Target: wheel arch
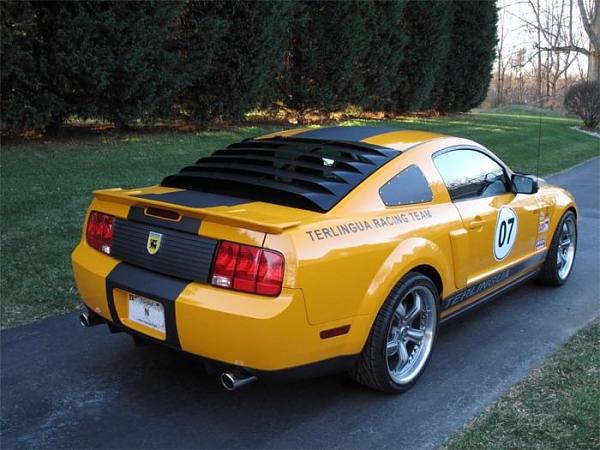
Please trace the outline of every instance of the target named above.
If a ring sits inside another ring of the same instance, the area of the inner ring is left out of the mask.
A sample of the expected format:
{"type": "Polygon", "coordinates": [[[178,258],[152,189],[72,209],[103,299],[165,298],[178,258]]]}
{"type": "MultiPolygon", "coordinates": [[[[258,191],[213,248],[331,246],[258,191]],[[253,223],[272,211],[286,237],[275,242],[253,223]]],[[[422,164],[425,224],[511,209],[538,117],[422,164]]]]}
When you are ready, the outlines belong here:
{"type": "Polygon", "coordinates": [[[449,262],[450,255],[446,255],[442,249],[434,242],[424,238],[415,238],[405,239],[392,251],[374,278],[361,304],[359,313],[372,316],[373,320],[394,287],[410,272],[418,272],[430,278],[438,290],[440,299],[443,295],[444,289],[452,285],[452,271],[449,262]]]}
{"type": "Polygon", "coordinates": [[[438,291],[439,296],[441,297],[443,290],[444,284],[441,276],[436,268],[432,266],[427,264],[423,264],[413,268],[408,272],[418,272],[432,280],[438,291]]]}

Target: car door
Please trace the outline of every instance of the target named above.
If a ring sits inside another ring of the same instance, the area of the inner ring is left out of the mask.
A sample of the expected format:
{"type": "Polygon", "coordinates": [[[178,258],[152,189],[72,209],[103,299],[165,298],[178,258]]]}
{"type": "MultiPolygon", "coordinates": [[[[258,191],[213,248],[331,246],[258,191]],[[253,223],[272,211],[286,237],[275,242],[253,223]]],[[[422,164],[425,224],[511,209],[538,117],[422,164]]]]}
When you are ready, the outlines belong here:
{"type": "Polygon", "coordinates": [[[468,260],[463,262],[466,266],[467,284],[475,283],[512,264],[527,257],[535,251],[535,242],[537,231],[538,204],[534,195],[516,194],[512,192],[509,176],[503,165],[484,152],[474,148],[455,148],[438,153],[434,158],[434,162],[444,181],[452,201],[460,214],[464,227],[468,233],[468,250],[462,253],[468,255],[468,260]]]}

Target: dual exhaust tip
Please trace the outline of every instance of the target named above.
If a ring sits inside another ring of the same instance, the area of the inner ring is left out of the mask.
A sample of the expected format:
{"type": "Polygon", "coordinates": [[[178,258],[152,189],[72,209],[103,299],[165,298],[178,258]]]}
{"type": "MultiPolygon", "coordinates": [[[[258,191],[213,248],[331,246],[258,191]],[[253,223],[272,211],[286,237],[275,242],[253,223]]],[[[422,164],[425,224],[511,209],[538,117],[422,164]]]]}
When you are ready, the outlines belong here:
{"type": "Polygon", "coordinates": [[[220,380],[222,385],[225,389],[229,391],[233,391],[252,383],[257,380],[257,377],[239,368],[235,368],[223,373],[220,376],[220,380]]]}
{"type": "Polygon", "coordinates": [[[99,325],[106,322],[100,316],[90,311],[80,314],[79,318],[80,324],[84,327],[91,327],[99,325]]]}
{"type": "MultiPolygon", "coordinates": [[[[220,375],[220,380],[223,387],[230,392],[252,383],[257,380],[257,377],[240,368],[234,368],[225,372],[220,375]]],[[[79,321],[82,326],[87,328],[99,325],[106,322],[100,316],[88,310],[79,316],[79,321]]]]}

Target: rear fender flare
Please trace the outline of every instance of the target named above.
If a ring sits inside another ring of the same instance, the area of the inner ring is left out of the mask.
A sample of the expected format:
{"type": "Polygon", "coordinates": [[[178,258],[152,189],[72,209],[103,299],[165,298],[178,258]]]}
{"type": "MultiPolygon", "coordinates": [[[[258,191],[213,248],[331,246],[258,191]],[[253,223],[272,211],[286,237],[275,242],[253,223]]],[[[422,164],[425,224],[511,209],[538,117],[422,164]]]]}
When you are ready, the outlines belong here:
{"type": "MultiPolygon", "coordinates": [[[[418,266],[426,265],[431,267],[439,274],[443,286],[451,286],[451,269],[446,257],[438,245],[431,241],[424,238],[414,237],[402,241],[389,255],[378,271],[366,292],[359,310],[359,314],[372,316],[373,320],[393,288],[405,275],[418,266]]],[[[443,292],[439,292],[440,298],[443,292]]]]}

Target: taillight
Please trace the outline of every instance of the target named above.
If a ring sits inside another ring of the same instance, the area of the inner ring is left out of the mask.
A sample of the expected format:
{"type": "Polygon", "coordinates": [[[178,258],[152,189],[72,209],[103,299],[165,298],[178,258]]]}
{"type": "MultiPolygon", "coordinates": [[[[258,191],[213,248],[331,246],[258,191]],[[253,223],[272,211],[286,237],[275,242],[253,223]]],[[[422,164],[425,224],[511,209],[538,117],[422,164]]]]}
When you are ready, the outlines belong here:
{"type": "Polygon", "coordinates": [[[215,257],[211,279],[211,283],[216,286],[268,296],[277,296],[281,291],[284,272],[284,258],[280,253],[269,250],[251,246],[222,241],[219,245],[215,257]]]}
{"type": "Polygon", "coordinates": [[[87,241],[90,246],[104,253],[109,254],[111,253],[115,217],[95,211],[92,211],[88,219],[86,234],[87,241]]]}

